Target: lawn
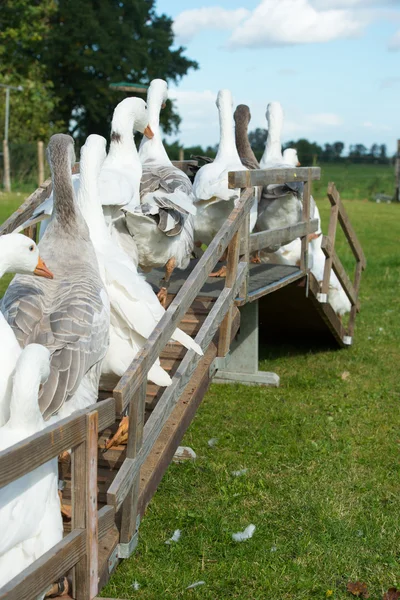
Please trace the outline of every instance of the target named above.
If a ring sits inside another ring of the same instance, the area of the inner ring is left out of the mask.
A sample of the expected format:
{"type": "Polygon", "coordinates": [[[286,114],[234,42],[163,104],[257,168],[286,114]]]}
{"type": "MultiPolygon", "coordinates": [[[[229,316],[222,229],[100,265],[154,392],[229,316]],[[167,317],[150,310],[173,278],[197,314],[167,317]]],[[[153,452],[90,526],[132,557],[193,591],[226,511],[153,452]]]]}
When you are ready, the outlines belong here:
{"type": "MultiPolygon", "coordinates": [[[[198,453],[196,462],[170,466],[140,526],[139,546],[132,557],[122,563],[101,595],[108,597],[153,600],[198,597],[203,599],[288,600],[315,598],[349,599],[346,582],[360,580],[366,583],[372,599],[378,599],[391,585],[400,587],[399,536],[400,488],[398,474],[400,409],[398,295],[400,283],[400,205],[350,200],[345,204],[369,260],[361,288],[361,312],[358,319],[354,346],[347,350],[330,351],[317,347],[269,346],[263,342],[260,368],[277,372],[281,378],[280,389],[251,388],[239,385],[211,387],[183,441],[198,453]],[[256,528],[253,538],[241,543],[233,542],[231,535],[252,523],[256,528]],[[178,528],[183,533],[178,543],[164,544],[178,528]],[[200,580],[206,583],[186,592],[187,586],[200,580]],[[231,471],[247,468],[246,474],[236,478],[231,471]],[[215,447],[208,446],[210,438],[218,438],[215,447]],[[138,592],[133,589],[134,580],[141,584],[138,592]]],[[[348,268],[351,264],[351,256],[339,235],[339,253],[348,268]]],[[[354,189],[364,189],[362,180],[342,194],[346,198],[355,198],[354,189]]],[[[318,201],[325,225],[328,212],[327,201],[318,201]]]]}

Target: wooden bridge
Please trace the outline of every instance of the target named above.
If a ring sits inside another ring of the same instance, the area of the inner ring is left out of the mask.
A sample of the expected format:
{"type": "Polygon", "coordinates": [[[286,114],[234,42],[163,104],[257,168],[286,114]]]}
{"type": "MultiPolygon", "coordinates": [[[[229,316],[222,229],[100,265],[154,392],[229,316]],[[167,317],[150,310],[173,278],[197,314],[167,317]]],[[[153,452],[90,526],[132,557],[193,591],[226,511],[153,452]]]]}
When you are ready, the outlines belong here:
{"type": "MultiPolygon", "coordinates": [[[[78,600],[93,600],[107,581],[120,560],[129,557],[137,545],[140,520],[211,382],[240,382],[249,384],[280,385],[277,374],[258,371],[258,337],[259,313],[265,301],[272,325],[279,327],[288,320],[286,310],[290,307],[293,322],[303,323],[305,314],[328,339],[341,346],[348,346],[353,342],[355,320],[359,307],[358,294],[365,258],[334,184],[330,184],[328,191],[331,213],[328,231],[322,245],[326,258],[322,288],[309,270],[308,235],[318,229],[318,221],[310,218],[310,198],[312,181],[320,177],[320,168],[297,169],[236,172],[229,175],[230,187],[243,189],[239,202],[202,257],[172,281],[168,308],[147,342],[121,379],[109,390],[100,390],[98,403],[60,422],[0,453],[0,488],[4,486],[72,447],[72,467],[63,477],[67,482],[64,498],[72,504],[72,521],[65,525],[64,539],[0,590],[0,600],[30,600],[43,593],[59,578],[69,573],[73,583],[72,596],[78,600]],[[303,220],[292,227],[249,234],[249,215],[254,196],[254,186],[304,180],[303,220]],[[263,249],[273,249],[301,237],[301,260],[299,267],[253,264],[248,260],[252,252],[263,249]],[[333,268],[353,306],[346,328],[327,301],[330,273],[333,268]],[[355,258],[356,264],[354,279],[350,280],[335,251],[335,236],[338,221],[342,227],[355,258]],[[172,376],[172,385],[161,389],[147,381],[147,372],[159,355],[163,366],[172,376]],[[169,340],[177,325],[193,336],[205,352],[203,358],[169,340]],[[105,443],[114,434],[122,417],[128,413],[130,422],[127,444],[105,451],[105,443]],[[227,274],[225,280],[208,277],[227,248],[227,274]]],[[[31,216],[34,209],[51,193],[51,182],[47,181],[2,225],[0,235],[14,230],[31,216]]],[[[178,163],[187,171],[192,163],[178,163]]],[[[37,230],[33,229],[27,233],[35,238],[37,230]]]]}

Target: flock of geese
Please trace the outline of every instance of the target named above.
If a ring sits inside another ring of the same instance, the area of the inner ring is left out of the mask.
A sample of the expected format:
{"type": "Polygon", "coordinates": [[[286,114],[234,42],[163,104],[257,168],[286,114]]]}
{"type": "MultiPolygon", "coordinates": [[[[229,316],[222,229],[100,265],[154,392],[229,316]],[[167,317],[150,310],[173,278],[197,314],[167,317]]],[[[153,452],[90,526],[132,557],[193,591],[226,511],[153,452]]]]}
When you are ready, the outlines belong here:
{"type": "MultiPolygon", "coordinates": [[[[268,136],[264,154],[259,165],[250,146],[247,133],[251,113],[246,105],[239,105],[234,114],[231,92],[221,89],[217,98],[220,126],[220,142],[216,158],[199,169],[192,184],[188,176],[171,163],[162,142],[159,120],[168,92],[165,80],[152,80],[146,102],[137,98],[127,98],[117,105],[113,115],[109,151],[106,155],[106,139],[97,135],[90,135],[81,149],[79,174],[70,175],[75,162],[74,141],[69,135],[53,135],[46,150],[52,177],[52,194],[20,229],[41,221],[39,247],[30,239],[18,233],[0,236],[0,278],[5,273],[16,273],[3,298],[0,315],[0,451],[5,449],[65,417],[96,402],[99,384],[112,385],[121,377],[164,314],[169,282],[175,268],[186,269],[196,247],[210,243],[240,197],[240,190],[228,189],[228,172],[236,170],[298,166],[297,152],[289,149],[282,154],[281,137],[283,114],[279,103],[270,103],[267,110],[268,136]],[[143,273],[157,267],[166,268],[158,296],[146,281],[143,273]],[[138,152],[133,135],[134,130],[144,134],[138,152]]],[[[0,588],[61,539],[63,534],[57,463],[56,458],[0,490],[0,588]]],[[[302,189],[298,184],[271,185],[257,191],[250,217],[250,231],[293,225],[301,219],[302,189]]],[[[300,239],[261,259],[295,265],[300,257],[300,239]]],[[[338,314],[344,314],[351,306],[334,275],[331,281],[330,300],[338,314]]],[[[319,230],[310,243],[316,277],[322,280],[324,258],[321,248],[319,230]]],[[[171,378],[157,360],[148,373],[148,379],[161,387],[171,385],[171,378]]],[[[171,339],[202,355],[202,348],[178,327],[171,339]]],[[[318,209],[313,202],[314,217],[319,218],[318,209]]]]}

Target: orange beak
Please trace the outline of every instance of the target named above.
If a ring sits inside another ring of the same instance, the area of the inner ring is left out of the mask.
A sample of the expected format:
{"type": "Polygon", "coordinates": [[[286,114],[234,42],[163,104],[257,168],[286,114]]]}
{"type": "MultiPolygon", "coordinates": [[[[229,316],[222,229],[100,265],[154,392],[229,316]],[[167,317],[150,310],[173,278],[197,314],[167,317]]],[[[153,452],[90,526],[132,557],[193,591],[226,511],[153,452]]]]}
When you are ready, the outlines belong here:
{"type": "Polygon", "coordinates": [[[152,139],[154,136],[154,134],[150,126],[148,124],[144,130],[144,134],[147,138],[152,139]]]}
{"type": "Polygon", "coordinates": [[[296,166],[299,167],[301,166],[301,164],[299,160],[296,166]]]}
{"type": "Polygon", "coordinates": [[[34,275],[41,277],[52,279],[54,277],[50,270],[48,269],[43,260],[39,257],[38,263],[35,270],[34,271],[34,275]]]}

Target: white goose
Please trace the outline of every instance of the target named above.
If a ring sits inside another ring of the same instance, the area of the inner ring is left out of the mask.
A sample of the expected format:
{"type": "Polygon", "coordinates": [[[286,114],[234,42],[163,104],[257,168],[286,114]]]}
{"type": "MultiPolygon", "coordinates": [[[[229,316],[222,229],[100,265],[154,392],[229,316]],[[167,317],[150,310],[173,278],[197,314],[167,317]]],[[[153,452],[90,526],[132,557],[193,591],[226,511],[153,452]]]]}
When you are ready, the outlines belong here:
{"type": "MultiPolygon", "coordinates": [[[[108,222],[115,219],[113,235],[124,248],[137,264],[137,250],[133,240],[126,228],[120,208],[131,202],[135,205],[140,203],[139,192],[142,168],[133,136],[134,129],[149,136],[153,135],[147,126],[146,103],[140,98],[126,98],[117,105],[114,111],[112,120],[109,152],[99,175],[99,191],[104,213],[108,222]]],[[[36,208],[29,220],[22,225],[20,230],[41,220],[40,237],[42,237],[47,226],[53,209],[53,192],[46,201],[36,208]]],[[[78,194],[80,183],[80,174],[73,174],[72,179],[75,193],[78,194]]]]}
{"type": "Polygon", "coordinates": [[[181,170],[173,166],[163,146],[159,122],[161,109],[167,98],[167,84],[164,80],[156,79],[150,83],[147,100],[149,124],[151,139],[145,136],[140,145],[139,154],[143,167],[143,173],[140,190],[140,206],[133,202],[123,208],[126,215],[126,224],[137,245],[139,256],[139,264],[145,272],[157,267],[165,267],[165,275],[158,297],[165,307],[170,276],[175,268],[184,269],[188,266],[193,248],[193,216],[196,212],[194,205],[194,197],[190,180],[181,170]]]}
{"type": "MultiPolygon", "coordinates": [[[[6,486],[0,490],[0,519],[1,525],[0,548],[0,588],[31,564],[62,539],[63,528],[58,491],[58,464],[55,458],[6,486]]],[[[39,408],[38,402],[39,386],[45,383],[50,374],[50,351],[44,347],[36,344],[29,344],[21,353],[16,366],[10,408],[10,418],[6,425],[0,428],[0,450],[3,450],[24,439],[42,430],[46,425],[39,408]]]]}
{"type": "MultiPolygon", "coordinates": [[[[233,99],[230,91],[225,89],[219,91],[216,102],[219,113],[220,133],[220,141],[217,156],[213,162],[205,165],[196,173],[193,185],[193,190],[196,197],[197,214],[195,218],[195,242],[209,244],[226,220],[240,196],[240,189],[228,189],[228,171],[248,170],[242,164],[236,147],[233,117],[233,99]]],[[[255,202],[255,215],[258,208],[255,202]]],[[[216,275],[223,274],[221,269],[216,275]]]]}
{"type": "MultiPolygon", "coordinates": [[[[102,367],[102,383],[113,385],[124,373],[165,312],[151,287],[139,273],[130,259],[111,237],[103,217],[99,196],[98,181],[98,174],[105,157],[105,139],[96,135],[90,135],[81,151],[82,176],[80,190],[78,196],[78,203],[89,228],[90,234],[100,266],[100,271],[110,299],[111,308],[110,346],[102,367]]],[[[148,379],[160,386],[168,386],[171,382],[170,377],[157,360],[148,373],[148,379]]],[[[202,355],[202,349],[189,336],[177,328],[171,338],[202,355]]]]}
{"type": "MultiPolygon", "coordinates": [[[[39,256],[39,251],[35,243],[29,238],[20,234],[8,234],[0,237],[0,278],[6,273],[32,274],[43,277],[52,278],[52,274],[39,256]]],[[[11,328],[0,310],[0,427],[8,421],[9,415],[9,407],[11,396],[12,375],[21,352],[21,348],[11,328]]]]}
{"type": "Polygon", "coordinates": [[[48,156],[51,169],[54,194],[54,208],[51,221],[39,246],[41,254],[54,274],[54,281],[20,275],[16,275],[3,298],[3,311],[22,348],[31,342],[40,343],[48,348],[51,354],[51,374],[40,390],[39,405],[45,419],[57,414],[58,419],[68,416],[76,410],[87,407],[97,401],[101,362],[108,348],[110,314],[108,297],[101,279],[94,249],[91,242],[88,229],[75,201],[71,175],[71,166],[75,161],[73,140],[70,136],[58,134],[49,139],[48,156]]]}

